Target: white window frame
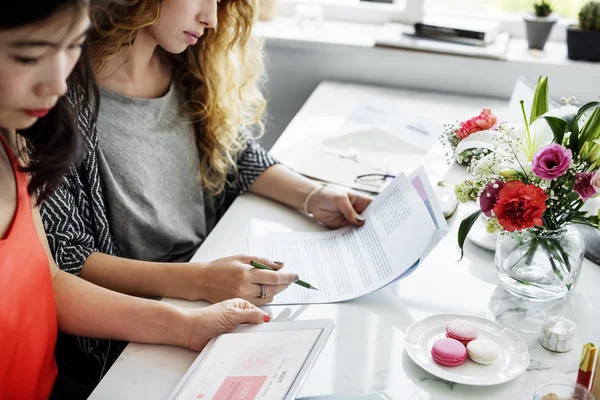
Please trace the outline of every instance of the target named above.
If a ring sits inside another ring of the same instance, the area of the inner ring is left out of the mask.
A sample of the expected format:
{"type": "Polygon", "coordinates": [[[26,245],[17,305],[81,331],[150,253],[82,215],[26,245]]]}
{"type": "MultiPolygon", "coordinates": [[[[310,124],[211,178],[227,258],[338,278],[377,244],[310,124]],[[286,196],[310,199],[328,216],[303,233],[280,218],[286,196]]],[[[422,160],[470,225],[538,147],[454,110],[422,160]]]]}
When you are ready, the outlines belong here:
{"type": "MultiPolygon", "coordinates": [[[[526,34],[522,15],[455,12],[449,11],[437,12],[425,9],[424,0],[400,0],[393,4],[372,2],[360,2],[356,4],[347,5],[325,0],[279,0],[277,4],[277,16],[295,17],[295,5],[311,3],[322,5],[324,20],[344,21],[371,24],[383,24],[389,22],[398,22],[408,24],[412,24],[429,17],[445,17],[495,21],[500,22],[500,30],[507,32],[513,37],[524,38],[526,34]]],[[[556,41],[566,41],[567,25],[576,24],[576,20],[560,18],[552,30],[549,40],[556,41]]]]}
{"type": "Polygon", "coordinates": [[[300,4],[314,3],[323,7],[323,20],[331,20],[375,24],[383,24],[387,22],[400,22],[411,24],[421,20],[423,16],[424,0],[403,0],[397,1],[393,4],[373,2],[360,2],[357,4],[346,5],[325,0],[279,0],[277,4],[277,16],[295,17],[295,7],[300,4]]]}

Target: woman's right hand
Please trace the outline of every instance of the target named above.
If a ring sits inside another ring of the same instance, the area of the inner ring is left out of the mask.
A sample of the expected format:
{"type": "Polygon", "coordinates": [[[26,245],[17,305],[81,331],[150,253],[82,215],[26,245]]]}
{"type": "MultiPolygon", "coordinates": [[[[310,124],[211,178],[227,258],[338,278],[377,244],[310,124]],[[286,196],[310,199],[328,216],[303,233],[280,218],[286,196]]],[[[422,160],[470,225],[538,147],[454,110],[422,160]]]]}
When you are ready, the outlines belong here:
{"type": "Polygon", "coordinates": [[[299,278],[297,274],[280,271],[283,267],[283,263],[277,263],[263,258],[246,255],[235,255],[199,265],[191,265],[189,283],[191,287],[186,298],[193,300],[206,300],[212,303],[234,298],[240,298],[248,301],[256,305],[262,305],[272,302],[274,296],[287,288],[299,278]],[[277,272],[254,268],[249,264],[252,260],[260,262],[278,271],[277,272]],[[261,283],[264,287],[265,298],[261,300],[261,283]]]}
{"type": "Polygon", "coordinates": [[[229,332],[241,324],[249,323],[252,324],[258,324],[270,321],[270,316],[250,303],[242,299],[237,298],[228,300],[200,309],[185,309],[181,311],[186,315],[187,323],[187,338],[185,346],[190,349],[195,351],[199,351],[203,349],[209,340],[223,333],[229,332]]]}

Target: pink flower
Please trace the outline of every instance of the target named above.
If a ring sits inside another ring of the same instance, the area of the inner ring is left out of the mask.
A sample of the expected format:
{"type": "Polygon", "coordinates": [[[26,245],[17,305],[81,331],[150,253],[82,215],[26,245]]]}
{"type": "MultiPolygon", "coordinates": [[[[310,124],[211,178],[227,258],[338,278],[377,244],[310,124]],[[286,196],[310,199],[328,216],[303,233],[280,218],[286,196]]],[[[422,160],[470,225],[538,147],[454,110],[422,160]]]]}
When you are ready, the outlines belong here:
{"type": "Polygon", "coordinates": [[[572,151],[558,144],[554,143],[541,148],[533,157],[532,162],[532,173],[538,177],[547,180],[552,180],[566,174],[572,160],[572,151]]]}
{"type": "Polygon", "coordinates": [[[500,191],[504,187],[504,183],[500,180],[496,179],[492,179],[486,186],[483,190],[481,195],[479,199],[480,207],[484,214],[488,217],[490,217],[493,209],[497,201],[500,191]]]}
{"type": "Polygon", "coordinates": [[[596,196],[597,192],[596,188],[592,185],[592,180],[595,174],[594,172],[586,172],[582,173],[577,173],[574,186],[574,190],[580,197],[584,202],[591,197],[596,196]]]}
{"type": "Polygon", "coordinates": [[[600,193],[600,171],[597,171],[592,178],[591,181],[592,186],[595,188],[596,192],[600,193]]]}
{"type": "Polygon", "coordinates": [[[481,130],[486,130],[490,129],[497,124],[497,117],[492,113],[490,109],[483,109],[479,116],[475,118],[475,123],[479,126],[481,130]]]}
{"type": "Polygon", "coordinates": [[[460,123],[459,129],[455,133],[461,141],[473,133],[484,130],[488,130],[495,126],[497,122],[497,117],[492,113],[490,109],[483,109],[479,116],[474,117],[466,121],[460,123]]]}

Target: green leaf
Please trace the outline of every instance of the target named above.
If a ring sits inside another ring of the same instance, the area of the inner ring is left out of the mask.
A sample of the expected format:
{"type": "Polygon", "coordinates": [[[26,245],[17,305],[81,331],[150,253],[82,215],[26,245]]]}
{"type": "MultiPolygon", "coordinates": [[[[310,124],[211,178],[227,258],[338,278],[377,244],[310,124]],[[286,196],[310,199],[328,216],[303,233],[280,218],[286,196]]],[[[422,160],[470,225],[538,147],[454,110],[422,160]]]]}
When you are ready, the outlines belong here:
{"type": "Polygon", "coordinates": [[[534,122],[536,118],[542,115],[548,111],[548,77],[540,77],[538,80],[535,92],[531,109],[531,113],[529,122],[530,124],[534,122]]]}
{"type": "Polygon", "coordinates": [[[580,152],[580,157],[585,159],[588,155],[590,150],[590,143],[587,143],[584,141],[581,147],[580,152]]]}
{"type": "Polygon", "coordinates": [[[464,243],[469,232],[473,225],[479,217],[483,210],[479,209],[467,217],[463,219],[460,225],[458,232],[458,244],[461,251],[461,255],[459,261],[463,258],[464,253],[463,249],[464,243]]]}
{"type": "Polygon", "coordinates": [[[582,137],[584,142],[595,140],[600,138],[600,108],[595,108],[591,115],[589,117],[581,131],[582,137]]]}
{"type": "Polygon", "coordinates": [[[569,145],[568,147],[572,150],[574,158],[578,156],[579,154],[579,138],[580,134],[579,127],[577,123],[573,123],[570,127],[571,133],[569,140],[569,145]]]}
{"type": "Polygon", "coordinates": [[[554,134],[554,139],[555,143],[562,145],[563,143],[564,136],[568,128],[568,123],[560,118],[550,116],[546,116],[542,118],[544,118],[548,123],[554,134]]]}
{"type": "Polygon", "coordinates": [[[531,286],[531,283],[522,279],[514,277],[511,277],[511,278],[520,283],[528,286],[531,286]]]}
{"type": "Polygon", "coordinates": [[[600,102],[596,101],[591,102],[587,103],[586,104],[579,108],[576,118],[579,119],[584,114],[588,111],[595,108],[600,107],[600,102]]]}

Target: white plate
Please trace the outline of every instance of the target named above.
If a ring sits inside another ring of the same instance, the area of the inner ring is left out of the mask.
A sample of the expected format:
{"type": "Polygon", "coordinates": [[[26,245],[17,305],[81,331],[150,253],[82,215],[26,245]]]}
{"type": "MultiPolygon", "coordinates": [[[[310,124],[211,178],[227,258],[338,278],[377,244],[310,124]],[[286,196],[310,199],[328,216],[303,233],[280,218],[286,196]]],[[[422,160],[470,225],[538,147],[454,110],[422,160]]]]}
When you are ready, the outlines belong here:
{"type": "Polygon", "coordinates": [[[498,233],[494,234],[487,233],[486,226],[487,222],[484,216],[482,214],[476,221],[473,225],[467,236],[470,241],[479,246],[488,250],[495,251],[497,241],[498,233]]]}
{"type": "Polygon", "coordinates": [[[493,321],[476,316],[455,314],[438,314],[413,323],[405,332],[405,349],[412,360],[426,371],[440,378],[461,384],[479,386],[495,385],[510,381],[525,371],[529,364],[530,359],[528,349],[524,341],[514,332],[493,321]],[[445,337],[445,328],[447,324],[456,319],[462,319],[474,323],[478,329],[478,338],[492,340],[500,346],[502,352],[493,364],[487,365],[478,364],[468,359],[461,365],[456,367],[445,367],[434,362],[431,356],[431,351],[433,344],[437,339],[445,337]]]}

